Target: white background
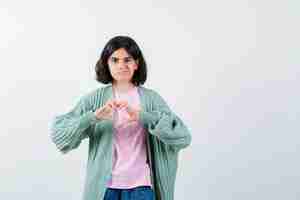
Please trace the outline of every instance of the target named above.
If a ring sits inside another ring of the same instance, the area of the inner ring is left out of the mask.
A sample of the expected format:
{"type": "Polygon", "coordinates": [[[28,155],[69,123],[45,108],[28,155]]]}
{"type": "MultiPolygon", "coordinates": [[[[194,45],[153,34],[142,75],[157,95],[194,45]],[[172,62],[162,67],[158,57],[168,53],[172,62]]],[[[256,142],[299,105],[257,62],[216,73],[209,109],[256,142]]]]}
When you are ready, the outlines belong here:
{"type": "Polygon", "coordinates": [[[50,139],[48,125],[53,116],[67,111],[72,108],[81,96],[94,89],[103,86],[95,81],[94,67],[106,42],[112,37],[118,35],[128,35],[136,40],[143,52],[149,68],[149,75],[145,86],[156,90],[163,96],[173,110],[184,120],[191,131],[193,138],[191,146],[181,152],[176,184],[175,199],[228,200],[295,200],[300,198],[300,149],[300,108],[299,81],[300,73],[300,2],[295,0],[277,1],[263,0],[159,1],[87,1],[71,0],[67,1],[1,0],[0,7],[0,81],[1,100],[0,129],[0,199],[16,200],[21,199],[40,200],[67,199],[80,200],[83,192],[88,141],[83,141],[79,147],[65,155],[60,154],[50,139]]]}

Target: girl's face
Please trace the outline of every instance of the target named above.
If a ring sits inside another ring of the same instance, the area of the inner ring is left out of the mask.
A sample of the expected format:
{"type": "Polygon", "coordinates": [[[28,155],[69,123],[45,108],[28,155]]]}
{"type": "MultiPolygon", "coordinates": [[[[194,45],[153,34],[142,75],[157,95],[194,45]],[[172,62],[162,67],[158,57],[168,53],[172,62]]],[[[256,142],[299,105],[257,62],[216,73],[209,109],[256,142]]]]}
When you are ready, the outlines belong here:
{"type": "Polygon", "coordinates": [[[108,59],[108,64],[110,72],[114,80],[114,82],[120,83],[124,83],[131,82],[131,80],[135,71],[138,67],[138,62],[130,55],[127,52],[124,48],[117,49],[119,50],[114,51],[108,59]]]}

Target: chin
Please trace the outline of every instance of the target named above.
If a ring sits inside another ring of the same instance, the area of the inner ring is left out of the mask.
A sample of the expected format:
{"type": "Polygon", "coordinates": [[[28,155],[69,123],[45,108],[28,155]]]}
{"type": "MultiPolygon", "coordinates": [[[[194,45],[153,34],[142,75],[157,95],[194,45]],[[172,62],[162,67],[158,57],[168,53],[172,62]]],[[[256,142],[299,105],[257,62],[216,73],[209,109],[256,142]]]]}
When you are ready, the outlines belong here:
{"type": "Polygon", "coordinates": [[[116,76],[115,79],[119,81],[130,81],[132,78],[132,76],[116,76]]]}
{"type": "Polygon", "coordinates": [[[125,78],[116,78],[115,80],[119,82],[131,82],[131,79],[125,78]]]}

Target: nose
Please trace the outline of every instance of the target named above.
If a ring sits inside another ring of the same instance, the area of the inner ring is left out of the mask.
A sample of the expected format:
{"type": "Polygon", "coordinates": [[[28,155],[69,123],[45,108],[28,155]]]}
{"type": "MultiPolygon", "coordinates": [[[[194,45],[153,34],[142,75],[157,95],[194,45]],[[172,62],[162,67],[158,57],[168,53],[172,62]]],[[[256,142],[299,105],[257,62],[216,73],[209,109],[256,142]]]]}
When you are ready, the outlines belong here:
{"type": "Polygon", "coordinates": [[[119,61],[117,65],[119,69],[122,69],[127,68],[127,63],[123,61],[119,61]]]}

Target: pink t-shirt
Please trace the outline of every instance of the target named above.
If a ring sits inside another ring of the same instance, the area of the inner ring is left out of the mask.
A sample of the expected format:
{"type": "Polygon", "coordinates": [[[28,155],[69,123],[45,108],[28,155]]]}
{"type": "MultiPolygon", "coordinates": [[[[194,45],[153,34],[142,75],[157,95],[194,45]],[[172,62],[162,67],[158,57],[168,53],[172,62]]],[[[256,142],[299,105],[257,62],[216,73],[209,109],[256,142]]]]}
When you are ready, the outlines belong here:
{"type": "MultiPolygon", "coordinates": [[[[137,121],[128,123],[128,115],[125,109],[116,110],[114,114],[114,118],[113,122],[114,126],[113,147],[113,162],[112,175],[111,179],[107,182],[107,187],[113,188],[117,188],[126,189],[135,187],[140,186],[151,186],[150,169],[148,163],[146,162],[147,158],[146,149],[145,132],[144,127],[137,121]]],[[[133,87],[128,93],[114,93],[116,100],[127,100],[130,106],[137,108],[141,107],[140,106],[139,96],[138,92],[137,87],[133,87]]]]}

